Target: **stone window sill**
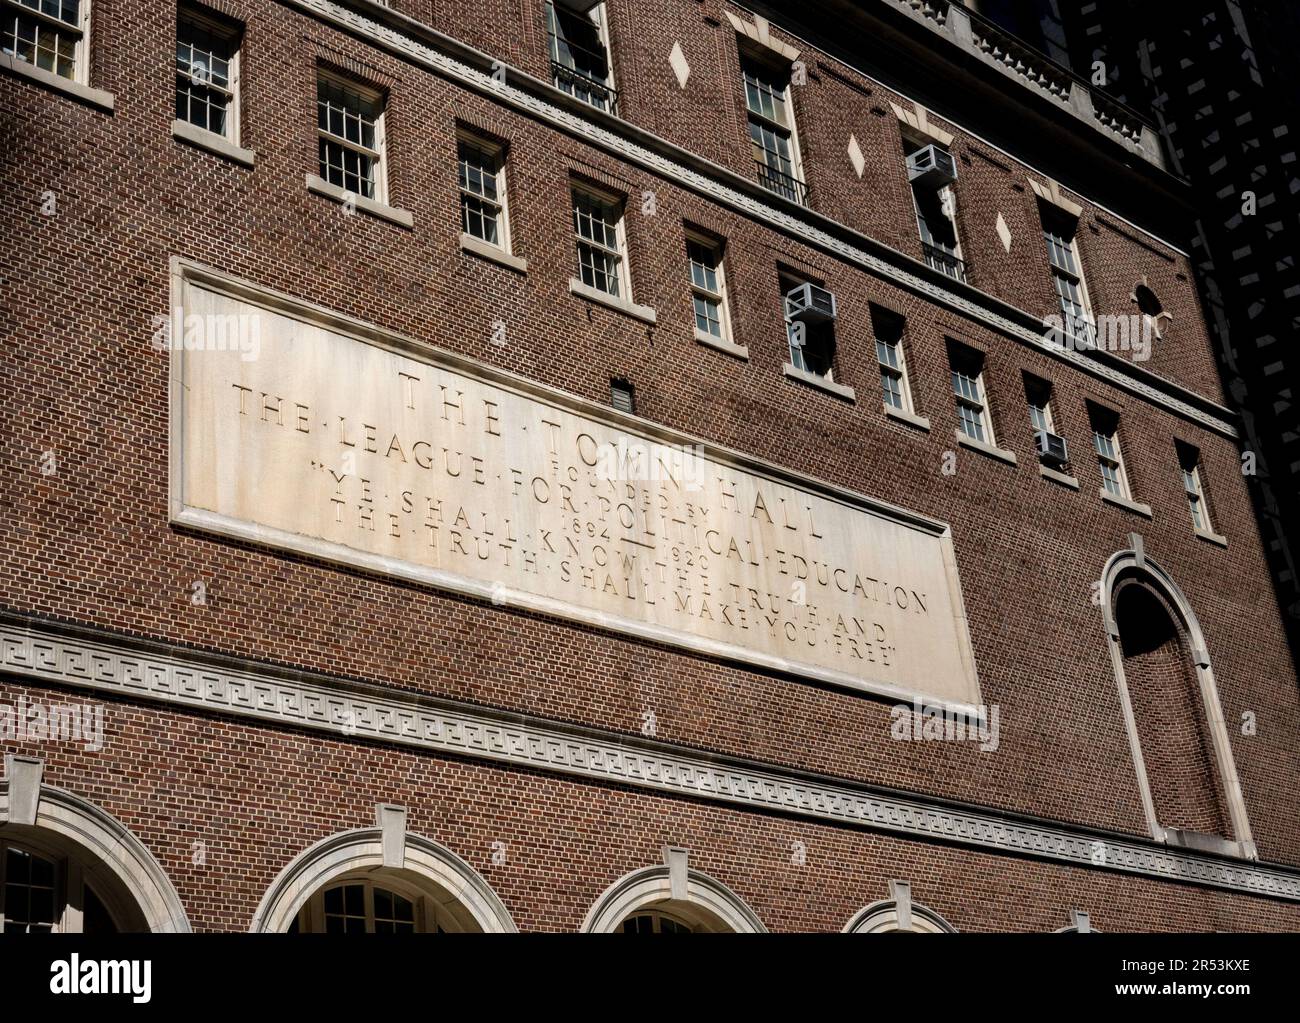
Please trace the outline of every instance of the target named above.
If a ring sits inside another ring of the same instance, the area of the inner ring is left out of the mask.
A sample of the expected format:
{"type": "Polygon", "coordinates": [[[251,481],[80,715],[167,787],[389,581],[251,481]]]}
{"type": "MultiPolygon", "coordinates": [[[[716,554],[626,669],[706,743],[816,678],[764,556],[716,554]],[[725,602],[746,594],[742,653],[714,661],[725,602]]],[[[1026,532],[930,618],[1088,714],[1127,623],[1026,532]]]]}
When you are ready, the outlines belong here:
{"type": "Polygon", "coordinates": [[[1167,846],[1245,859],[1257,859],[1257,854],[1252,842],[1248,845],[1216,835],[1182,829],[1166,828],[1164,832],[1164,841],[1167,846]]]}
{"type": "Polygon", "coordinates": [[[653,325],[657,320],[656,311],[651,307],[637,304],[623,298],[614,296],[585,284],[576,278],[571,278],[569,284],[570,292],[577,296],[607,307],[623,314],[653,325]]]}
{"type": "Polygon", "coordinates": [[[698,343],[734,357],[747,360],[749,356],[747,347],[723,340],[696,329],[695,334],[695,339],[698,343]]]}
{"type": "Polygon", "coordinates": [[[350,199],[357,209],[375,217],[408,229],[413,228],[413,216],[409,211],[391,206],[348,191],[321,178],[316,175],[308,174],[305,179],[308,191],[340,203],[345,203],[350,199]]]}
{"type": "Polygon", "coordinates": [[[1149,519],[1154,518],[1151,506],[1112,494],[1102,486],[1100,493],[1102,500],[1106,502],[1149,519]]]}
{"type": "Polygon", "coordinates": [[[1076,491],[1080,489],[1080,482],[1074,477],[1045,465],[1040,464],[1040,475],[1044,478],[1053,481],[1076,491]]]}
{"type": "Polygon", "coordinates": [[[523,274],[527,273],[528,264],[526,259],[513,255],[499,246],[492,244],[467,233],[461,233],[460,238],[460,246],[462,251],[495,263],[513,271],[523,274]]]}
{"type": "Polygon", "coordinates": [[[1017,457],[1014,452],[975,439],[968,436],[960,430],[956,430],[955,434],[959,445],[978,452],[994,459],[1013,465],[1017,465],[1017,457]]]}
{"type": "Polygon", "coordinates": [[[111,93],[85,85],[68,79],[9,55],[0,54],[0,69],[19,77],[25,78],[46,88],[57,91],[86,104],[110,112],[115,109],[115,96],[111,93]]]}
{"type": "Polygon", "coordinates": [[[885,405],[884,409],[887,417],[928,433],[931,427],[930,421],[926,418],[890,405],[885,405]]]}
{"type": "Polygon", "coordinates": [[[1208,542],[1226,549],[1228,546],[1228,541],[1225,536],[1210,531],[1199,529],[1195,529],[1195,535],[1201,539],[1208,542]]]}
{"type": "Polygon", "coordinates": [[[226,138],[182,120],[173,120],[171,127],[171,134],[178,139],[250,168],[254,166],[255,156],[254,151],[244,149],[232,143],[226,138]]]}
{"type": "Polygon", "coordinates": [[[845,385],[835,383],[820,376],[799,369],[792,364],[787,362],[783,366],[784,376],[806,385],[822,391],[847,402],[855,402],[856,396],[854,389],[845,385]]]}

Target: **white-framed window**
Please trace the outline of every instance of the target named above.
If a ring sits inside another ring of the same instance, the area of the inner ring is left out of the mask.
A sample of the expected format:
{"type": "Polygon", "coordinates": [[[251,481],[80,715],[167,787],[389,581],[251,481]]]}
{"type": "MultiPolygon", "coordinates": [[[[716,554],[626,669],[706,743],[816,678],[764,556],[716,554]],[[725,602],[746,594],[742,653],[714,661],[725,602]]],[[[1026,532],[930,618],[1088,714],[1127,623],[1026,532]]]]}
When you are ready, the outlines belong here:
{"type": "Polygon", "coordinates": [[[386,202],[386,176],[384,164],[384,99],[379,92],[322,69],[317,72],[319,174],[322,179],[351,193],[382,203],[386,202]]]}
{"type": "Polygon", "coordinates": [[[801,300],[803,286],[807,284],[821,285],[816,282],[782,273],[779,278],[783,299],[783,314],[789,348],[791,365],[798,370],[833,383],[836,352],[836,340],[833,316],[818,315],[815,311],[798,309],[792,295],[801,300]]]}
{"type": "Polygon", "coordinates": [[[553,83],[562,91],[598,109],[616,113],[617,93],[614,85],[606,7],[605,3],[597,3],[584,12],[571,9],[563,2],[546,1],[545,9],[553,83]]]}
{"type": "Polygon", "coordinates": [[[175,69],[176,85],[176,119],[226,138],[236,146],[239,141],[239,47],[241,32],[239,28],[182,5],[178,10],[175,69]]]}
{"type": "Polygon", "coordinates": [[[1207,503],[1201,477],[1199,452],[1194,448],[1177,442],[1181,477],[1195,529],[1207,533],[1213,532],[1207,503]]]}
{"type": "Polygon", "coordinates": [[[0,27],[0,52],[61,77],[83,84],[88,83],[91,0],[0,0],[0,13],[3,17],[0,27]]]}
{"type": "Polygon", "coordinates": [[[1111,411],[1094,406],[1089,408],[1095,448],[1104,490],[1111,495],[1126,500],[1131,500],[1131,492],[1124,463],[1119,433],[1119,415],[1111,411]]]}
{"type": "Polygon", "coordinates": [[[1095,343],[1095,327],[1077,248],[1077,220],[1055,208],[1045,206],[1041,208],[1043,230],[1053,282],[1057,294],[1065,332],[1084,342],[1087,347],[1095,343]]]}
{"type": "Polygon", "coordinates": [[[1026,395],[1032,428],[1035,434],[1039,432],[1056,433],[1051,404],[1052,390],[1050,383],[1028,375],[1025,380],[1026,395]]]}
{"type": "Polygon", "coordinates": [[[626,270],[626,241],[623,216],[624,202],[621,198],[583,186],[573,185],[571,189],[579,278],[583,284],[612,296],[630,299],[630,288],[626,270]]]}
{"type": "Polygon", "coordinates": [[[462,132],[457,138],[458,181],[463,232],[509,252],[511,247],[508,218],[504,146],[462,132]]]}
{"type": "Polygon", "coordinates": [[[346,876],[321,887],[308,899],[288,929],[291,933],[363,934],[402,934],[459,932],[464,929],[448,911],[419,887],[397,876],[375,879],[359,876],[346,876]]]}
{"type": "Polygon", "coordinates": [[[874,305],[870,308],[877,358],[879,364],[883,403],[887,406],[911,414],[914,410],[903,343],[905,320],[901,315],[874,305]]]}
{"type": "Polygon", "coordinates": [[[687,923],[661,911],[650,910],[638,912],[626,918],[619,927],[619,933],[636,934],[692,933],[694,929],[687,923]]]}
{"type": "Polygon", "coordinates": [[[803,176],[790,89],[790,68],[781,68],[742,52],[741,57],[748,125],[759,182],[770,191],[803,205],[807,205],[807,190],[803,176]]]}
{"type": "Polygon", "coordinates": [[[995,443],[985,387],[984,356],[978,351],[950,342],[949,356],[952,386],[956,401],[960,432],[971,439],[982,443],[991,444],[995,443]]]}
{"type": "Polygon", "coordinates": [[[85,882],[82,862],[53,850],[11,841],[0,841],[0,933],[115,933],[120,929],[113,915],[91,885],[85,882]]]}
{"type": "Polygon", "coordinates": [[[686,236],[686,252],[691,285],[695,332],[697,336],[728,343],[732,342],[726,286],[723,244],[689,231],[686,236]]]}
{"type": "MultiPolygon", "coordinates": [[[[956,280],[966,281],[966,264],[963,258],[956,222],[956,195],[950,183],[938,186],[917,179],[910,184],[924,259],[929,266],[956,280]]],[[[909,156],[925,147],[921,143],[904,137],[904,155],[909,156]]],[[[925,142],[940,148],[937,143],[925,142]]]]}

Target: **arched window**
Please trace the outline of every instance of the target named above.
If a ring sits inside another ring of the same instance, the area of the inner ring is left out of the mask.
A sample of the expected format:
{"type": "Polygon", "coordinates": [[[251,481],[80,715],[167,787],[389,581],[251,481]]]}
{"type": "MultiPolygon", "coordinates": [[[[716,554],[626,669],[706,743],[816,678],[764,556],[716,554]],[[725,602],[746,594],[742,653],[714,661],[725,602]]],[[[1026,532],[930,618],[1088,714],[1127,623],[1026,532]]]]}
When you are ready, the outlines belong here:
{"type": "Polygon", "coordinates": [[[1172,315],[1167,311],[1144,275],[1139,279],[1130,295],[1130,300],[1137,306],[1143,323],[1149,325],[1149,330],[1158,339],[1162,337],[1164,322],[1172,320],[1172,315]]]}
{"type": "Polygon", "coordinates": [[[348,877],[318,889],[304,905],[289,927],[289,933],[382,934],[445,933],[480,929],[466,923],[441,903],[436,895],[431,896],[415,878],[407,879],[392,873],[377,880],[360,875],[348,877]]]}
{"type": "Polygon", "coordinates": [[[620,933],[629,934],[635,933],[639,934],[650,933],[660,934],[685,933],[694,933],[695,929],[692,925],[664,911],[638,912],[626,918],[619,928],[620,933]]]}
{"type": "Polygon", "coordinates": [[[0,782],[0,933],[46,933],[187,932],[191,928],[176,890],[148,849],[130,829],[94,804],[66,790],[43,784],[43,760],[9,753],[4,757],[5,773],[0,782]]]}
{"type": "Polygon", "coordinates": [[[870,904],[857,912],[843,928],[843,933],[956,933],[956,929],[936,912],[924,906],[912,902],[910,884],[892,879],[889,883],[889,898],[870,904]]]}
{"type": "Polygon", "coordinates": [[[1142,803],[1153,837],[1168,844],[1249,857],[1256,853],[1205,639],[1188,601],[1169,575],[1143,552],[1140,536],[1133,535],[1134,549],[1112,556],[1104,574],[1105,611],[1112,658],[1142,803]]]}
{"type": "Polygon", "coordinates": [[[102,866],[67,843],[48,835],[34,834],[23,842],[0,840],[0,933],[115,933],[125,929],[145,929],[138,908],[128,894],[107,875],[102,866]],[[96,891],[97,886],[107,894],[103,897],[96,891]]]}
{"type": "Polygon", "coordinates": [[[312,845],[284,868],[270,886],[254,916],[250,930],[257,932],[325,933],[415,933],[512,932],[517,930],[507,910],[481,875],[454,853],[429,839],[405,831],[405,811],[382,805],[379,809],[380,826],[341,832],[312,845]]]}
{"type": "Polygon", "coordinates": [[[751,908],[738,896],[719,881],[689,867],[687,850],[670,846],[664,850],[665,864],[632,871],[616,881],[596,900],[579,929],[585,933],[762,933],[766,929],[751,908]]]}

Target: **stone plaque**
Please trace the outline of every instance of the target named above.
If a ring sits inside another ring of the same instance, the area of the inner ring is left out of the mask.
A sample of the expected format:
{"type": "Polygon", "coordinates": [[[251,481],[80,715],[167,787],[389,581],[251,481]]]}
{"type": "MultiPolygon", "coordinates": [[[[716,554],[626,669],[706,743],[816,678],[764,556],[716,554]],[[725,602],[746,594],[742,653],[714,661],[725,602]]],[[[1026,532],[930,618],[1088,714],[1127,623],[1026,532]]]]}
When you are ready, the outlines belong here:
{"type": "Polygon", "coordinates": [[[967,708],[979,704],[979,691],[948,526],[719,447],[177,259],[170,332],[172,521],[700,652],[896,698],[967,708]]]}

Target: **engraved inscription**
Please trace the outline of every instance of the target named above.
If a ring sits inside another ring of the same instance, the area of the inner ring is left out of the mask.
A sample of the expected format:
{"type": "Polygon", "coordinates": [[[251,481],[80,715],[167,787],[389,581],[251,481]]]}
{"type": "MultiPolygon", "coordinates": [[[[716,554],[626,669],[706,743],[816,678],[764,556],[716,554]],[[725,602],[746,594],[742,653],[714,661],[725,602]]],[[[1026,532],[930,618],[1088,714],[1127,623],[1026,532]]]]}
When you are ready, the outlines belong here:
{"type": "Polygon", "coordinates": [[[260,351],[251,361],[234,350],[173,351],[181,408],[174,411],[174,444],[181,444],[178,517],[290,547],[427,580],[432,583],[670,642],[866,689],[917,692],[944,702],[975,703],[978,694],[948,537],[941,526],[874,507],[871,503],[677,439],[637,434],[593,406],[430,354],[358,337],[323,317],[301,318],[190,283],[183,287],[186,314],[259,316],[260,351]]]}

